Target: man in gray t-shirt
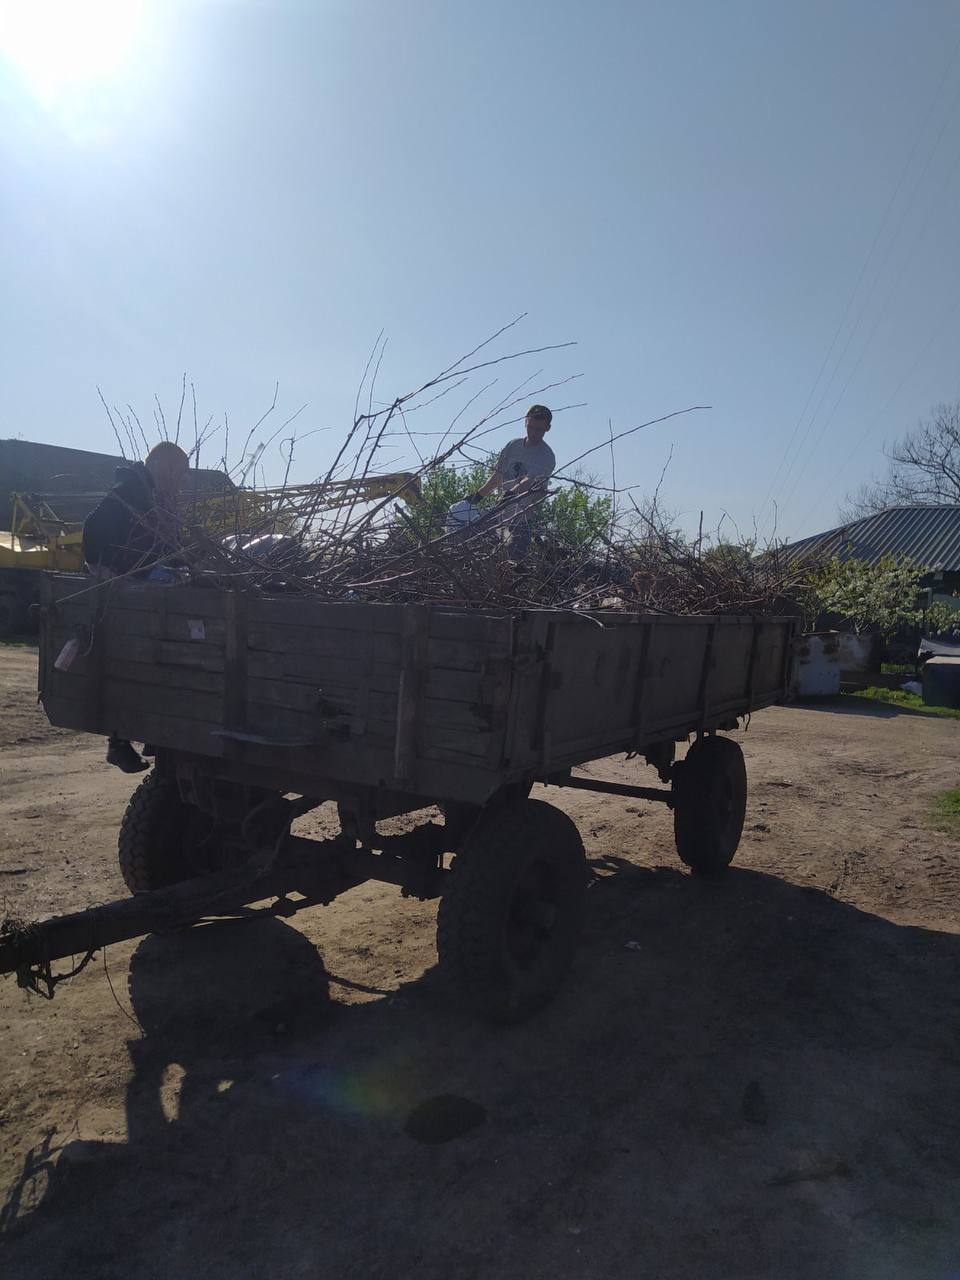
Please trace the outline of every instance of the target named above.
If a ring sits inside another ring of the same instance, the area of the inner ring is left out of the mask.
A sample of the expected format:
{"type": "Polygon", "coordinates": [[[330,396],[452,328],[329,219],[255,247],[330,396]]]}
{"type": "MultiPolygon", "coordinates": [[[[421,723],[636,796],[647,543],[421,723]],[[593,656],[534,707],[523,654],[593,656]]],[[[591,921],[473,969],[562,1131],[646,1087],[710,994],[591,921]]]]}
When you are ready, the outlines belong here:
{"type": "Polygon", "coordinates": [[[509,525],[511,537],[510,556],[514,559],[521,559],[528,549],[532,530],[547,485],[556,465],[555,455],[543,438],[552,425],[552,412],[546,407],[535,403],[528,411],[525,418],[526,436],[511,441],[503,448],[491,478],[468,499],[474,503],[500,487],[505,500],[500,519],[509,525]]]}

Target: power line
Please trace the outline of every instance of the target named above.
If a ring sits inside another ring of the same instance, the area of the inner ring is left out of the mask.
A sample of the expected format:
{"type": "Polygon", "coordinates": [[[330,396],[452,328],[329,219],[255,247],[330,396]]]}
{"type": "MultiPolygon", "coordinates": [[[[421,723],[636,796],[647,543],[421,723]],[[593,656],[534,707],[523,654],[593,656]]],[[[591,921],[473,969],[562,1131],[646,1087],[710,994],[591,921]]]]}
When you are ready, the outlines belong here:
{"type": "MultiPolygon", "coordinates": [[[[960,294],[958,294],[945,311],[928,339],[923,345],[894,389],[879,409],[869,416],[866,427],[845,458],[836,469],[837,475],[842,474],[863,445],[871,431],[876,420],[884,415],[913,375],[937,339],[942,336],[946,325],[960,308],[960,294]]],[[[817,496],[813,504],[808,510],[799,525],[805,524],[812,514],[820,509],[826,498],[826,491],[817,496]]]]}
{"type": "MultiPolygon", "coordinates": [[[[757,517],[761,519],[769,503],[804,418],[845,324],[907,175],[918,152],[923,135],[939,101],[940,95],[960,48],[960,38],[958,38],[935,90],[929,106],[918,129],[911,149],[880,221],[878,228],[818,372],[794,427],[757,517]]],[[[795,464],[795,460],[787,470],[787,476],[795,464]]]]}
{"type": "MultiPolygon", "coordinates": [[[[808,422],[801,446],[808,438],[822,406],[862,321],[880,278],[889,261],[917,195],[953,116],[953,109],[960,100],[960,88],[958,88],[943,123],[901,214],[873,280],[854,321],[844,346],[813,415],[808,422]]],[[[787,482],[786,477],[780,491],[784,505],[789,502],[818,449],[841,401],[861,364],[884,315],[884,305],[878,308],[877,317],[840,392],[822,425],[812,448],[805,452],[802,462],[788,493],[783,492],[787,482]]],[[[884,297],[885,304],[916,252],[916,246],[913,252],[907,255],[884,297]]],[[[942,191],[953,177],[956,162],[948,169],[946,178],[940,189],[942,191]]],[[[800,457],[799,452],[793,463],[794,469],[800,457]]]]}

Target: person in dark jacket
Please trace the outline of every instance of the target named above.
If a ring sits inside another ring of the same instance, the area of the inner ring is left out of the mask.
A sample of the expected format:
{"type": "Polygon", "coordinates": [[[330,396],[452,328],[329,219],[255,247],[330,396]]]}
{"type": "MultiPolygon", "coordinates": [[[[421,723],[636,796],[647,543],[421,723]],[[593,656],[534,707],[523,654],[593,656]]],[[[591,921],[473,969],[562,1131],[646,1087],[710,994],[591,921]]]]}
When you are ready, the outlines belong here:
{"type": "MultiPolygon", "coordinates": [[[[83,523],[83,555],[90,574],[102,579],[145,573],[175,552],[177,523],[174,508],[176,497],[189,469],[189,459],[183,450],[173,442],[163,441],[151,450],[145,462],[117,468],[115,485],[83,523]]],[[[113,733],[108,740],[107,761],[125,772],[136,773],[150,767],[129,742],[113,733]]]]}
{"type": "Polygon", "coordinates": [[[174,550],[176,535],[176,520],[173,510],[174,502],[189,468],[189,460],[183,450],[172,442],[164,441],[153,448],[144,463],[130,464],[117,468],[115,485],[88,517],[83,528],[83,558],[92,571],[103,571],[100,576],[124,575],[150,568],[174,550]]]}

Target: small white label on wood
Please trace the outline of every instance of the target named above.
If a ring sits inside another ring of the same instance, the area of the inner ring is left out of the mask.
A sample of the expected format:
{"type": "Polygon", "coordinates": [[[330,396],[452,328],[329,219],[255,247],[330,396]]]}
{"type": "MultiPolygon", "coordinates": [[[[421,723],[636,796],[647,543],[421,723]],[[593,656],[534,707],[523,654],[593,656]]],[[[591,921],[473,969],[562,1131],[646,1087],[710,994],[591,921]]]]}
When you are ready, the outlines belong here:
{"type": "Polygon", "coordinates": [[[192,641],[205,641],[205,628],[203,620],[193,619],[188,619],[188,628],[189,636],[192,641]]]}

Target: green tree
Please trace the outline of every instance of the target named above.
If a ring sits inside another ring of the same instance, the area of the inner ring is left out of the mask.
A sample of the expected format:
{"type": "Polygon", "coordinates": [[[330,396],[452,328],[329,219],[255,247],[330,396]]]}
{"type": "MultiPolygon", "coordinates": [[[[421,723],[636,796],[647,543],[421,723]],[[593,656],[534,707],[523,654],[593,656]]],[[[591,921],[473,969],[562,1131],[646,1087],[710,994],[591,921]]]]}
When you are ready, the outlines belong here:
{"type": "Polygon", "coordinates": [[[704,563],[719,571],[726,570],[734,574],[743,575],[751,570],[755,554],[755,547],[753,543],[742,544],[725,542],[719,542],[702,550],[701,558],[704,563]]]}
{"type": "Polygon", "coordinates": [[[591,498],[587,489],[574,485],[568,485],[561,488],[543,504],[542,532],[562,546],[588,552],[598,545],[609,528],[612,510],[612,501],[610,497],[591,498]]]}
{"type": "MultiPolygon", "coordinates": [[[[488,460],[475,462],[461,469],[445,463],[424,473],[421,482],[423,502],[420,506],[405,509],[396,517],[412,535],[424,541],[443,534],[447,513],[451,505],[479,489],[490,475],[497,459],[494,454],[488,460]]],[[[571,484],[563,486],[542,504],[538,532],[545,540],[580,551],[588,551],[599,543],[610,523],[612,504],[610,497],[591,498],[587,489],[571,484]]],[[[481,502],[481,508],[492,508],[499,499],[495,494],[481,502]]]]}

